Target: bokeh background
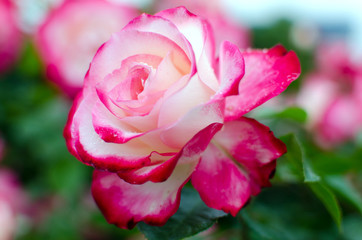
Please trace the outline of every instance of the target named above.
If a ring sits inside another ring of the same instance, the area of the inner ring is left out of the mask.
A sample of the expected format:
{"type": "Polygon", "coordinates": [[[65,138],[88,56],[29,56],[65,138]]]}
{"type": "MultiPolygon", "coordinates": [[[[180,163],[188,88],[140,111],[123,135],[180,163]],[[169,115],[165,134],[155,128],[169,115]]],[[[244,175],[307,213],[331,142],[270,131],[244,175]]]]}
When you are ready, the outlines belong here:
{"type": "MultiPolygon", "coordinates": [[[[216,13],[240,31],[235,38],[241,48],[269,48],[279,43],[297,53],[301,62],[302,74],[281,96],[250,113],[249,117],[255,118],[269,126],[276,136],[281,138],[288,146],[288,153],[278,160],[277,170],[272,181],[273,187],[265,189],[244,208],[236,218],[227,216],[220,219],[207,230],[189,239],[336,239],[357,240],[362,239],[362,50],[362,3],[353,0],[335,1],[242,0],[210,1],[198,0],[199,6],[191,6],[190,1],[112,0],[108,3],[130,7],[138,14],[142,12],[154,13],[163,8],[181,5],[189,5],[190,9],[208,18],[216,13]]],[[[0,11],[0,55],[1,70],[0,75],[0,239],[144,239],[152,231],[145,226],[128,231],[119,229],[107,223],[93,201],[90,190],[92,168],[81,164],[67,150],[62,133],[75,94],[67,92],[68,88],[60,83],[61,68],[56,78],[48,68],[55,60],[47,54],[53,48],[66,54],[61,48],[63,32],[58,35],[56,26],[46,51],[44,41],[39,41],[39,30],[64,3],[62,0],[0,0],[0,5],[11,6],[11,18],[4,18],[5,13],[0,11]],[[16,29],[8,39],[10,25],[16,29]]],[[[93,32],[104,26],[88,27],[80,46],[92,40],[93,32]]],[[[197,196],[190,188],[184,196],[185,201],[191,196],[196,202],[197,196]]],[[[83,54],[75,48],[70,55],[64,55],[64,59],[83,54]]],[[[221,27],[214,31],[218,34],[226,29],[221,27]]],[[[65,45],[75,43],[70,37],[65,45]]],[[[90,60],[86,60],[80,64],[87,66],[90,60]]],[[[80,0],[86,9],[87,0],[80,0]]],[[[62,21],[66,22],[69,17],[65,16],[62,21]]],[[[83,32],[80,26],[77,32],[83,32]]]]}

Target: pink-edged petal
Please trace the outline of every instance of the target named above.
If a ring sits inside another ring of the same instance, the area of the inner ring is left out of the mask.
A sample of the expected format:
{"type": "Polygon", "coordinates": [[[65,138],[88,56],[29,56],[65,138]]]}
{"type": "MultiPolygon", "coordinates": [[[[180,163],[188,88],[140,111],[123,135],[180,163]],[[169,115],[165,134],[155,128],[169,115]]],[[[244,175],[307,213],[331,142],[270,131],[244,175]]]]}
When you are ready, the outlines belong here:
{"type": "Polygon", "coordinates": [[[133,30],[124,30],[112,35],[111,39],[108,41],[99,49],[92,62],[89,73],[89,78],[85,80],[85,87],[90,86],[91,87],[96,85],[101,81],[110,73],[119,68],[123,60],[135,55],[144,54],[157,56],[162,58],[166,57],[169,53],[172,53],[172,60],[176,66],[186,72],[191,72],[191,64],[190,60],[184,51],[174,42],[168,38],[157,33],[145,32],[141,32],[133,30]]]}
{"type": "Polygon", "coordinates": [[[219,85],[216,77],[214,71],[215,59],[215,46],[212,29],[208,21],[200,17],[189,12],[186,8],[182,7],[175,8],[166,10],[157,13],[157,15],[170,20],[176,25],[179,30],[186,38],[190,43],[192,47],[195,54],[196,64],[198,73],[202,82],[212,90],[216,91],[219,85]]]}
{"type": "Polygon", "coordinates": [[[93,109],[92,114],[93,125],[96,133],[106,142],[120,143],[124,143],[136,137],[143,135],[146,132],[139,132],[139,130],[127,124],[114,115],[100,102],[98,102],[93,109]]]}
{"type": "Polygon", "coordinates": [[[234,43],[237,47],[241,49],[245,49],[251,46],[251,40],[250,31],[247,27],[242,25],[242,23],[233,21],[235,19],[231,19],[222,12],[215,12],[213,13],[211,12],[204,16],[210,23],[213,28],[214,32],[215,44],[217,48],[221,43],[226,40],[234,43]]]}
{"type": "MultiPolygon", "coordinates": [[[[141,131],[127,122],[136,123],[129,118],[136,119],[133,117],[127,117],[120,119],[111,114],[109,111],[100,104],[99,105],[101,106],[93,108],[93,122],[94,130],[102,140],[108,143],[122,143],[120,144],[130,143],[129,147],[138,147],[136,143],[137,141],[140,146],[148,147],[149,151],[157,151],[163,153],[173,153],[178,152],[180,148],[175,148],[162,141],[160,137],[165,128],[158,128],[152,127],[153,116],[147,115],[143,116],[139,116],[139,124],[143,125],[143,131],[141,131]],[[150,128],[145,128],[148,126],[150,128]]],[[[159,108],[156,105],[155,109],[159,108]]]]}
{"type": "Polygon", "coordinates": [[[130,116],[134,116],[138,115],[143,116],[148,114],[153,109],[156,102],[160,100],[165,91],[173,89],[178,86],[180,89],[186,82],[182,79],[189,75],[182,76],[181,74],[172,61],[172,53],[169,53],[159,64],[156,68],[151,68],[140,59],[138,64],[134,63],[134,66],[130,68],[127,76],[121,73],[127,70],[122,62],[121,70],[118,70],[107,76],[104,84],[98,84],[97,91],[98,95],[101,100],[113,114],[121,118],[126,115],[130,116]],[[136,73],[134,73],[135,69],[142,73],[138,79],[136,73]],[[107,81],[114,82],[118,81],[118,85],[108,84],[107,81]],[[123,76],[123,81],[119,82],[122,77],[123,76]],[[113,89],[109,90],[112,85],[113,89]],[[140,88],[134,88],[135,86],[140,88]]]}
{"type": "Polygon", "coordinates": [[[235,216],[252,194],[253,196],[259,193],[261,188],[269,185],[269,178],[275,168],[275,160],[286,152],[286,147],[281,141],[275,138],[269,128],[252,119],[244,118],[238,120],[232,121],[225,124],[223,129],[216,134],[208,147],[202,155],[200,163],[196,170],[192,176],[192,183],[199,193],[201,197],[209,207],[225,211],[235,216]]]}
{"type": "Polygon", "coordinates": [[[240,81],[244,75],[245,71],[245,65],[244,60],[240,51],[237,46],[227,41],[222,43],[220,48],[219,69],[219,77],[220,85],[215,97],[224,97],[238,94],[238,88],[240,81]]]}
{"type": "Polygon", "coordinates": [[[203,129],[209,125],[215,123],[223,123],[224,114],[224,108],[225,104],[224,100],[220,100],[216,101],[212,101],[208,103],[199,105],[191,110],[175,123],[163,131],[160,136],[163,142],[169,146],[176,148],[182,148],[185,144],[188,141],[200,130],[198,129],[203,129]]]}
{"type": "Polygon", "coordinates": [[[242,206],[247,202],[251,195],[250,183],[247,174],[240,168],[226,155],[217,147],[211,142],[207,149],[203,154],[199,165],[191,178],[193,186],[197,189],[203,201],[210,207],[230,213],[234,216],[238,213],[242,206]]]}
{"type": "Polygon", "coordinates": [[[96,88],[97,95],[100,101],[99,105],[100,104],[103,104],[113,115],[119,118],[121,118],[127,116],[125,109],[120,108],[111,97],[105,90],[105,89],[100,88],[96,88]]]}
{"type": "Polygon", "coordinates": [[[182,6],[186,7],[189,11],[199,16],[203,17],[209,21],[213,29],[216,46],[220,46],[223,41],[227,40],[236,44],[240,48],[244,49],[251,46],[250,41],[249,30],[239,22],[235,22],[235,19],[230,18],[223,10],[222,1],[218,0],[212,1],[214,0],[194,0],[190,1],[180,0],[156,0],[155,3],[155,7],[157,11],[172,8],[176,6],[182,6]]]}
{"type": "MultiPolygon", "coordinates": [[[[170,96],[166,99],[161,107],[159,115],[159,119],[158,126],[166,126],[176,122],[189,111],[194,107],[201,104],[208,102],[210,98],[214,95],[214,92],[209,88],[199,79],[197,74],[191,77],[191,78],[186,86],[170,96]]],[[[165,94],[167,97],[167,92],[165,94]]]]}
{"type": "Polygon", "coordinates": [[[171,175],[166,181],[159,183],[147,182],[141,185],[131,184],[124,181],[115,174],[94,170],[92,186],[92,193],[95,200],[108,222],[116,225],[121,228],[129,229],[134,227],[138,222],[142,221],[151,225],[161,226],[177,211],[180,201],[180,193],[181,189],[188,180],[198,162],[178,164],[171,175]]]}
{"type": "Polygon", "coordinates": [[[63,135],[65,139],[67,148],[69,152],[79,160],[80,160],[80,157],[75,147],[76,139],[72,137],[75,135],[75,131],[76,131],[73,126],[73,118],[78,108],[84,97],[83,96],[83,92],[80,92],[75,98],[73,102],[73,104],[70,110],[67,121],[65,127],[63,131],[63,135]]]}
{"type": "MultiPolygon", "coordinates": [[[[176,44],[182,48],[191,61],[192,67],[192,75],[195,70],[195,58],[194,53],[190,44],[184,36],[175,25],[175,24],[168,20],[164,18],[158,16],[154,16],[146,14],[142,14],[142,15],[136,18],[129,23],[125,28],[129,30],[131,29],[143,32],[151,32],[159,34],[164,36],[170,39],[176,43],[176,44]]],[[[184,75],[187,72],[183,72],[184,75]]]]}
{"type": "MultiPolygon", "coordinates": [[[[127,115],[145,115],[149,113],[152,109],[154,105],[157,101],[162,95],[162,91],[158,91],[144,95],[140,96],[143,92],[145,87],[146,87],[153,77],[155,70],[146,64],[142,63],[135,63],[134,66],[125,71],[128,71],[127,75],[123,78],[119,78],[116,74],[112,73],[112,81],[117,78],[119,83],[110,91],[106,91],[100,87],[97,90],[99,98],[102,100],[109,110],[119,117],[123,117],[122,114],[125,113],[127,115]],[[120,108],[122,111],[120,116],[118,112],[120,108]]],[[[110,79],[104,80],[106,81],[110,79]]]]}
{"type": "Polygon", "coordinates": [[[155,15],[169,20],[176,25],[179,30],[186,38],[190,43],[192,47],[195,54],[195,58],[197,63],[204,50],[206,55],[209,62],[213,63],[214,59],[215,49],[214,39],[212,34],[212,30],[210,25],[207,21],[200,17],[191,13],[184,7],[178,7],[176,8],[168,9],[160,12],[155,15]]]}
{"type": "Polygon", "coordinates": [[[189,163],[198,162],[203,151],[205,150],[213,136],[221,129],[222,125],[221,123],[213,123],[208,126],[196,134],[192,139],[188,141],[178,154],[174,156],[170,156],[165,154],[152,153],[150,158],[151,160],[151,165],[138,169],[134,170],[124,171],[119,171],[118,174],[121,178],[130,183],[142,184],[147,181],[158,182],[165,181],[170,175],[177,164],[189,163]]]}
{"type": "Polygon", "coordinates": [[[234,120],[275,96],[277,96],[287,88],[291,82],[295,80],[299,75],[301,70],[298,58],[293,51],[287,51],[282,45],[278,45],[268,50],[250,50],[242,53],[245,61],[245,74],[239,85],[239,95],[226,97],[226,120],[234,120]]]}
{"type": "Polygon", "coordinates": [[[163,92],[169,88],[179,80],[183,76],[179,71],[172,61],[172,57],[170,52],[160,63],[157,68],[155,75],[146,82],[144,90],[140,95],[139,93],[139,98],[141,99],[156,92],[163,92]]]}
{"type": "Polygon", "coordinates": [[[160,154],[156,152],[153,152],[150,157],[151,161],[149,165],[138,169],[132,170],[117,171],[118,176],[128,183],[133,184],[142,184],[148,181],[157,182],[161,182],[165,181],[169,177],[176,165],[180,154],[160,154]]]}
{"type": "Polygon", "coordinates": [[[153,75],[153,69],[146,65],[137,65],[135,64],[133,68],[129,69],[121,68],[108,75],[101,83],[97,84],[96,90],[100,101],[110,112],[119,118],[122,118],[131,115],[145,115],[149,113],[162,94],[163,91],[151,93],[146,96],[139,97],[140,93],[143,89],[143,82],[150,80],[148,79],[149,75],[153,75]],[[134,71],[138,69],[143,74],[136,76],[138,75],[134,71]],[[117,86],[113,83],[118,81],[117,86]]]}
{"type": "Polygon", "coordinates": [[[158,118],[159,113],[161,105],[163,104],[162,99],[161,99],[157,102],[156,102],[153,108],[148,114],[141,116],[130,116],[122,118],[121,121],[137,129],[141,132],[146,132],[157,128],[158,118]]]}
{"type": "Polygon", "coordinates": [[[149,66],[155,69],[158,68],[159,64],[163,61],[163,57],[154,55],[146,54],[136,54],[138,55],[133,55],[122,60],[122,61],[117,69],[112,72],[108,73],[104,80],[98,83],[97,88],[101,89],[105,92],[109,92],[117,86],[120,82],[120,80],[123,80],[127,75],[130,69],[136,65],[136,64],[140,64],[140,63],[146,66],[149,66]]]}
{"type": "Polygon", "coordinates": [[[115,171],[130,168],[128,169],[140,167],[149,162],[149,155],[153,150],[146,144],[138,140],[128,142],[123,144],[109,143],[105,142],[94,130],[92,119],[92,109],[95,103],[96,93],[85,95],[84,91],[74,103],[70,115],[69,113],[68,121],[64,130],[64,136],[67,142],[67,146],[70,152],[85,164],[93,166],[100,169],[106,169],[110,171],[115,171]]]}
{"type": "Polygon", "coordinates": [[[197,73],[201,81],[207,86],[215,92],[219,89],[219,85],[220,85],[215,72],[214,65],[216,65],[214,61],[210,61],[204,48],[198,60],[197,64],[197,68],[198,72],[197,73]]]}

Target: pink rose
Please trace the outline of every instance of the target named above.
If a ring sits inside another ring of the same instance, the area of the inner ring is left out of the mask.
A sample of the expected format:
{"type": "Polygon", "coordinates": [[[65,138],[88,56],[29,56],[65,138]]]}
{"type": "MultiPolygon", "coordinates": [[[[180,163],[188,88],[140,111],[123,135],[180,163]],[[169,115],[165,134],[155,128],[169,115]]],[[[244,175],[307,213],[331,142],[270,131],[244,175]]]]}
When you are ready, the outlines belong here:
{"type": "Polygon", "coordinates": [[[1,25],[0,30],[0,72],[6,70],[10,65],[14,63],[20,51],[22,40],[22,35],[16,24],[16,21],[14,11],[14,7],[10,0],[0,0],[0,21],[1,25]]]}
{"type": "Polygon", "coordinates": [[[16,221],[18,215],[22,210],[24,206],[24,195],[16,178],[13,173],[8,170],[1,169],[0,172],[0,233],[0,240],[6,240],[13,239],[14,234],[17,228],[17,219],[16,221]]]}
{"type": "Polygon", "coordinates": [[[135,9],[110,3],[104,0],[67,0],[59,7],[50,13],[39,29],[36,36],[36,43],[45,64],[48,78],[56,84],[69,95],[73,97],[82,87],[84,77],[91,61],[98,48],[110,37],[112,33],[118,31],[124,26],[133,18],[139,14],[135,9]]]}
{"type": "Polygon", "coordinates": [[[190,11],[207,19],[210,23],[212,27],[216,46],[219,46],[222,42],[226,40],[231,42],[237,45],[241,49],[245,49],[250,47],[250,34],[248,29],[240,23],[231,18],[224,8],[221,0],[194,0],[190,1],[178,0],[159,0],[155,3],[157,11],[179,6],[184,6],[190,11]]]}
{"type": "Polygon", "coordinates": [[[294,52],[287,52],[281,45],[268,50],[249,50],[243,53],[232,43],[224,41],[219,48],[219,56],[215,57],[214,39],[207,21],[180,7],[159,12],[154,16],[144,14],[132,21],[121,31],[113,35],[98,51],[84,80],[84,87],[73,104],[64,133],[69,151],[81,161],[96,168],[93,176],[92,193],[98,205],[108,221],[122,228],[131,228],[140,221],[155,225],[162,225],[175,213],[179,205],[181,188],[190,179],[208,206],[236,215],[250,196],[258,194],[261,187],[269,186],[269,177],[275,167],[275,160],[285,152],[285,145],[273,136],[267,127],[242,115],[280,93],[300,74],[299,62],[294,52]]]}
{"type": "Polygon", "coordinates": [[[361,94],[362,88],[362,73],[358,68],[351,60],[346,47],[343,43],[332,43],[328,44],[323,44],[316,54],[318,70],[306,77],[297,98],[297,103],[307,111],[309,118],[308,126],[314,132],[317,143],[323,147],[328,148],[332,147],[354,137],[362,127],[362,112],[361,108],[362,100],[361,94]]]}

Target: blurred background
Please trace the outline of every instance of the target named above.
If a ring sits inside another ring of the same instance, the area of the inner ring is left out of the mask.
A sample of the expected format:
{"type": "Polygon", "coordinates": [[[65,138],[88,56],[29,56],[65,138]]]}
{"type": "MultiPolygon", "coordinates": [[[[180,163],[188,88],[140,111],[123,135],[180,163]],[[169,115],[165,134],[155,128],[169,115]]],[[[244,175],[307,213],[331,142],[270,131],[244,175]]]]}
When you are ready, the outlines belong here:
{"type": "Polygon", "coordinates": [[[68,151],[62,134],[73,99],[80,90],[89,64],[98,47],[110,37],[112,32],[118,31],[133,18],[143,12],[152,14],[163,9],[184,5],[191,11],[208,19],[212,23],[217,44],[226,38],[238,45],[242,51],[248,48],[270,48],[278,43],[296,52],[301,62],[302,74],[283,94],[253,111],[248,116],[257,119],[269,127],[288,146],[288,153],[278,160],[277,170],[272,181],[273,187],[265,189],[244,208],[236,218],[228,216],[220,219],[208,230],[190,238],[195,239],[362,239],[362,43],[362,3],[353,0],[317,1],[257,0],[253,1],[239,0],[198,0],[192,1],[164,0],[0,0],[0,239],[145,239],[144,234],[137,228],[130,231],[122,230],[107,223],[93,201],[90,191],[92,168],[81,164],[68,151]]]}

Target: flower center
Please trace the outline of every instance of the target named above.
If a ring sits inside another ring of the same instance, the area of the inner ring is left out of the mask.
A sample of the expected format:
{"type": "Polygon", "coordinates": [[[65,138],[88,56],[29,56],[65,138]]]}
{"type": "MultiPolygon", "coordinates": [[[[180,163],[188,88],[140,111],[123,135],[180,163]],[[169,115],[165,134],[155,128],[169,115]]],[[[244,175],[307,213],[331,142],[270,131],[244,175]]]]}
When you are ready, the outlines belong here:
{"type": "Polygon", "coordinates": [[[147,67],[143,65],[136,65],[129,70],[130,82],[130,87],[131,99],[136,100],[138,99],[138,95],[143,91],[147,80],[149,76],[151,70],[147,67]]]}

